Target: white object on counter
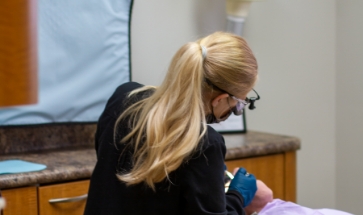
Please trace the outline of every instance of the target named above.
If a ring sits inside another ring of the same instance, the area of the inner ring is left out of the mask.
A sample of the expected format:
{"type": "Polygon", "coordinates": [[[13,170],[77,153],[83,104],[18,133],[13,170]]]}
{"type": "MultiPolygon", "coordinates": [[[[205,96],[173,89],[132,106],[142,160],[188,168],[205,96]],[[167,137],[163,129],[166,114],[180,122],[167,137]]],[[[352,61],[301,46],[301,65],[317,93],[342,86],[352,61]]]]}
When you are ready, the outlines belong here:
{"type": "Polygon", "coordinates": [[[5,208],[6,204],[5,199],[0,197],[0,210],[5,208]]]}

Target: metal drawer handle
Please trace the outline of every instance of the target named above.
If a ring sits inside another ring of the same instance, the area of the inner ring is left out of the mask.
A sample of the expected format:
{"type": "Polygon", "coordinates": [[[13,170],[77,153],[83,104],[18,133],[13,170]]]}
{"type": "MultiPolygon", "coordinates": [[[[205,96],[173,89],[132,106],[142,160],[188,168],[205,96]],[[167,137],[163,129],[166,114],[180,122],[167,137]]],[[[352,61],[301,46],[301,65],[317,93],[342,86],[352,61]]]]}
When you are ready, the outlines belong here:
{"type": "Polygon", "coordinates": [[[60,203],[73,202],[80,201],[86,199],[87,199],[88,195],[86,194],[83,195],[74,197],[63,198],[51,199],[50,198],[49,203],[60,203]]]}

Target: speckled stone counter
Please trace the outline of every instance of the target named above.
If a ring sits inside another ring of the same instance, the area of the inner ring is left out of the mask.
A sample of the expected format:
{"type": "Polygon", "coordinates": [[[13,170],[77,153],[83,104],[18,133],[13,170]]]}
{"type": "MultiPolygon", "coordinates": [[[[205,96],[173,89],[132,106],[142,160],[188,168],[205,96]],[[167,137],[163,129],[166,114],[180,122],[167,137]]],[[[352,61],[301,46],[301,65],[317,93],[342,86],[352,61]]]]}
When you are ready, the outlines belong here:
{"type": "Polygon", "coordinates": [[[96,156],[95,151],[92,147],[87,149],[77,149],[53,151],[44,151],[36,153],[7,155],[0,156],[0,160],[17,159],[32,162],[44,164],[48,167],[45,170],[34,172],[15,174],[6,174],[0,175],[0,189],[26,186],[40,184],[57,183],[90,178],[92,172],[96,162],[96,156]]]}
{"type": "Polygon", "coordinates": [[[300,141],[298,138],[289,136],[281,135],[267,133],[261,132],[249,131],[245,134],[226,134],[222,136],[224,136],[227,148],[226,159],[227,160],[249,157],[280,153],[290,151],[295,151],[300,149],[300,141]]]}
{"type": "MultiPolygon", "coordinates": [[[[64,132],[62,137],[52,137],[53,133],[49,129],[42,132],[49,134],[43,138],[53,141],[50,148],[45,140],[38,140],[41,135],[36,135],[37,133],[32,127],[31,134],[28,135],[32,141],[24,141],[15,143],[10,140],[10,136],[4,137],[7,132],[0,131],[3,135],[0,139],[0,145],[3,149],[7,147],[4,143],[4,138],[7,144],[16,144],[7,148],[9,153],[0,153],[0,160],[17,159],[48,165],[46,169],[42,171],[17,174],[8,174],[0,175],[0,189],[5,189],[33,185],[56,183],[60,183],[64,182],[90,178],[92,172],[96,161],[96,155],[93,146],[93,136],[96,125],[87,125],[88,129],[81,126],[72,131],[72,135],[80,136],[84,135],[88,138],[87,141],[82,140],[78,145],[79,136],[76,138],[68,136],[64,132]],[[28,150],[26,144],[30,147],[36,145],[39,151],[34,151],[34,149],[28,150]],[[68,147],[55,145],[54,142],[61,144],[68,139],[70,141],[64,144],[68,147]],[[41,145],[45,145],[44,149],[41,145]]],[[[300,148],[300,139],[293,137],[259,132],[249,131],[245,134],[224,134],[227,148],[226,160],[280,153],[288,151],[294,151],[300,148]]],[[[19,135],[24,139],[27,135],[17,128],[13,128],[10,134],[20,140],[19,135]],[[22,134],[16,135],[15,129],[22,134]]],[[[70,128],[60,128],[56,126],[52,128],[60,129],[73,130],[70,128]]]]}

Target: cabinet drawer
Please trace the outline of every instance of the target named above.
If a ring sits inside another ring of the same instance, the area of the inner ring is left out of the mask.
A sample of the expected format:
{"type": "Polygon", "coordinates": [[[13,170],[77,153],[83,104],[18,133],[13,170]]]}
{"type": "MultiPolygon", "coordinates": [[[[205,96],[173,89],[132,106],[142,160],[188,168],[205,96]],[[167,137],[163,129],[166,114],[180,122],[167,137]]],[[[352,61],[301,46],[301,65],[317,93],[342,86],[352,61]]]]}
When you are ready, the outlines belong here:
{"type": "Polygon", "coordinates": [[[86,202],[86,197],[84,197],[88,192],[89,184],[89,180],[80,181],[60,184],[39,187],[39,215],[50,215],[48,214],[57,215],[81,215],[83,214],[86,202]]]}
{"type": "Polygon", "coordinates": [[[32,187],[16,188],[7,190],[3,190],[1,191],[2,195],[6,200],[6,207],[3,211],[3,215],[28,214],[26,215],[37,215],[38,213],[37,200],[37,187],[34,186],[32,187]]]}

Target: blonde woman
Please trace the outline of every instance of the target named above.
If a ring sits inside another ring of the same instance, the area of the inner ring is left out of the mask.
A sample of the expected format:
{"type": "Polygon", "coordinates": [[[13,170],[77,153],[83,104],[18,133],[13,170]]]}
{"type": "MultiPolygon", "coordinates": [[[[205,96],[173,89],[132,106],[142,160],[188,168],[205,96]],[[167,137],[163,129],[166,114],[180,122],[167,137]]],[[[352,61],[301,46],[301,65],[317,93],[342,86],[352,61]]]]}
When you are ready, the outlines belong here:
{"type": "Polygon", "coordinates": [[[244,106],[251,102],[246,96],[252,89],[257,79],[257,62],[245,40],[238,36],[222,32],[217,32],[195,42],[187,43],[178,50],[171,62],[165,79],[159,87],[144,86],[134,82],[127,83],[118,87],[108,102],[105,109],[98,122],[96,137],[96,148],[98,160],[91,178],[89,193],[85,214],[162,215],[186,214],[190,215],[207,214],[246,214],[243,208],[251,202],[257,189],[255,177],[241,168],[236,174],[227,193],[224,189],[224,158],[226,149],[223,137],[206,124],[225,120],[233,113],[238,115],[242,114],[244,106]]]}

